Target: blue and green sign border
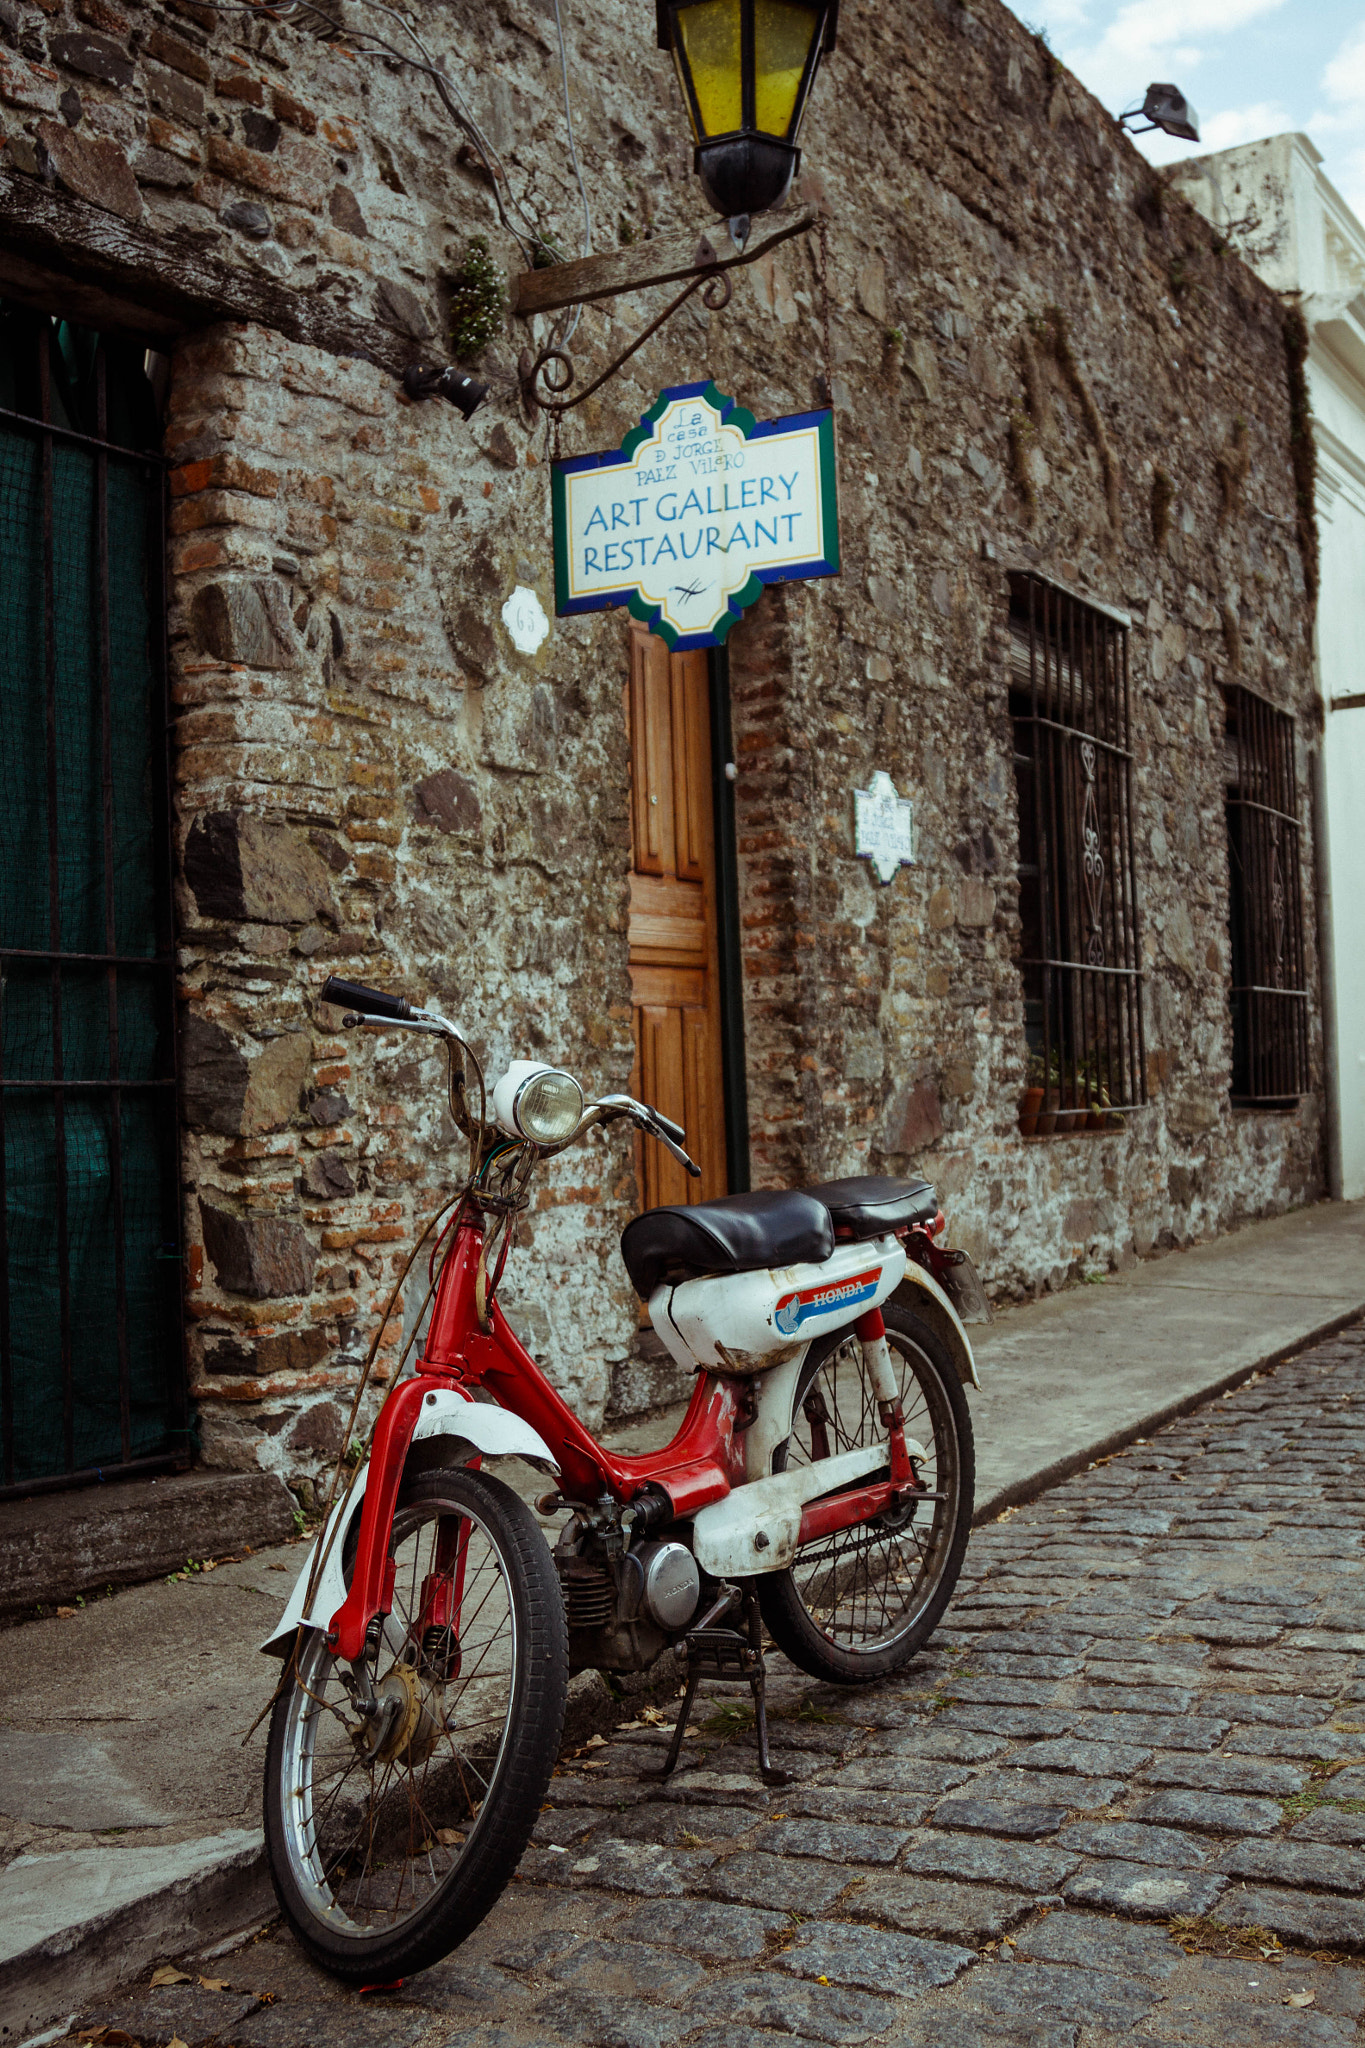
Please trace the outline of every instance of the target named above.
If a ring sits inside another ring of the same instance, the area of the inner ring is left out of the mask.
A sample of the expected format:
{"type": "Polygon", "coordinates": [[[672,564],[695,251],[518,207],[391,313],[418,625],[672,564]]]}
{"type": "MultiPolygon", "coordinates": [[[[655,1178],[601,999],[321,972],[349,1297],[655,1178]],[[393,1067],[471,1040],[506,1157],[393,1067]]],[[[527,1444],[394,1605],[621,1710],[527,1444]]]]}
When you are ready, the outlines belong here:
{"type": "Polygon", "coordinates": [[[666,387],[617,449],[560,460],[552,464],[551,483],[556,615],[565,616],[623,605],[674,651],[721,645],[745,609],[756,601],[766,584],[794,580],[811,580],[840,573],[837,470],[832,409],[817,410],[763,422],[709,381],[666,387]],[[809,561],[751,573],[744,586],[730,596],[727,611],[710,630],[680,635],[663,617],[659,607],[646,601],[632,582],[585,598],[570,599],[568,584],[568,531],[566,477],[579,472],[630,466],[640,446],[650,439],[666,408],[675,401],[701,397],[719,412],[721,424],[736,428],[753,441],[812,427],[816,429],[821,491],[822,527],[820,556],[809,561]]]}

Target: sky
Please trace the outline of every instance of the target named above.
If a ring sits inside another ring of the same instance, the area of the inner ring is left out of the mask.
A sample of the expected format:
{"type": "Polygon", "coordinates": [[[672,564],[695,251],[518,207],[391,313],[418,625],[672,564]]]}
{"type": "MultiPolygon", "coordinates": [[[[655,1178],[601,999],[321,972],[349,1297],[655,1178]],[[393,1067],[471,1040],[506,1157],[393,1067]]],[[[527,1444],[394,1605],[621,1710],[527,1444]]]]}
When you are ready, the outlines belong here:
{"type": "Polygon", "coordinates": [[[1197,146],[1152,133],[1135,139],[1152,161],[1162,164],[1289,130],[1305,131],[1323,154],[1323,170],[1361,220],[1365,222],[1365,0],[1014,0],[1015,11],[1034,29],[1046,29],[1051,46],[1083,83],[1115,113],[1140,102],[1149,81],[1175,83],[1197,110],[1202,137],[1197,146]]]}

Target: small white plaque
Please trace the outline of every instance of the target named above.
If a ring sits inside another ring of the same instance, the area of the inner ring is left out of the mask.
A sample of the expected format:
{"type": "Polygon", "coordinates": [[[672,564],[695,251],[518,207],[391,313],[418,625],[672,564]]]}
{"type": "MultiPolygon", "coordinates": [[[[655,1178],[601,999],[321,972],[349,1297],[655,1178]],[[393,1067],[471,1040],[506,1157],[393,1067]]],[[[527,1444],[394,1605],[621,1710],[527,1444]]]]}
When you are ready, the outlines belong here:
{"type": "Polygon", "coordinates": [[[872,776],[870,790],[855,790],[855,852],[858,857],[869,859],[883,884],[889,884],[900,866],[914,864],[913,835],[913,807],[910,800],[899,796],[891,779],[884,771],[876,770],[872,776]]]}
{"type": "Polygon", "coordinates": [[[518,585],[502,607],[502,618],[514,646],[522,653],[534,655],[549,633],[549,620],[538,596],[533,589],[518,585]]]}

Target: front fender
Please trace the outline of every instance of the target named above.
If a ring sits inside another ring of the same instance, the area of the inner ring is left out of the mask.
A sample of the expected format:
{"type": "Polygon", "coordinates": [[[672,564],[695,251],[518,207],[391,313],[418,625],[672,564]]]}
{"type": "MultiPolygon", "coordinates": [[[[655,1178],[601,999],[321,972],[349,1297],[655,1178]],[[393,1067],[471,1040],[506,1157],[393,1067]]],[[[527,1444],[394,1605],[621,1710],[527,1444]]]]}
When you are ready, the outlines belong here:
{"type": "Polygon", "coordinates": [[[979,1388],[980,1382],[971,1345],[957,1312],[941,1285],[923,1268],[911,1259],[891,1299],[922,1317],[947,1346],[961,1381],[979,1388]]]}
{"type": "MultiPolygon", "coordinates": [[[[558,1474],[559,1468],[544,1440],[526,1421],[504,1409],[439,1387],[424,1394],[412,1432],[405,1472],[411,1459],[411,1446],[430,1439],[443,1438],[441,1463],[449,1465],[516,1457],[558,1474]]],[[[309,1549],[285,1609],[272,1633],[259,1647],[262,1653],[283,1657],[288,1653],[300,1624],[326,1630],[348,1594],[343,1563],[348,1535],[358,1521],[370,1474],[369,1462],[362,1466],[309,1549]],[[304,1613],[308,1586],[319,1545],[326,1554],[312,1602],[304,1613]]]]}

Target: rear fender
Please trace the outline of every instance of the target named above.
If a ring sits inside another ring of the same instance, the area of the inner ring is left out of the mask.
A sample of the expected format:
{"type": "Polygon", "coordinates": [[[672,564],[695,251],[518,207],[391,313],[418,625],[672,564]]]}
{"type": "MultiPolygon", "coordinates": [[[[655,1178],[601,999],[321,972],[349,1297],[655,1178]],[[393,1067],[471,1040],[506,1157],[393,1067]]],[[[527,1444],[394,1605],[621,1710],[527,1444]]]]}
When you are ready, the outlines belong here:
{"type": "MultiPolygon", "coordinates": [[[[404,1474],[441,1465],[459,1465],[517,1457],[557,1475],[559,1468],[543,1439],[527,1422],[505,1409],[441,1388],[427,1390],[416,1417],[404,1465],[404,1474]]],[[[348,1595],[343,1562],[348,1537],[357,1525],[370,1474],[369,1463],[361,1468],[308,1551],[283,1614],[269,1637],[259,1647],[263,1653],[282,1657],[288,1654],[299,1625],[327,1629],[348,1595]],[[309,1579],[320,1546],[326,1554],[312,1602],[305,1608],[309,1579]]]]}
{"type": "Polygon", "coordinates": [[[947,1347],[962,1383],[980,1388],[980,1383],[972,1349],[963,1325],[950,1299],[936,1280],[914,1261],[909,1260],[903,1277],[891,1296],[891,1301],[909,1309],[926,1321],[947,1347]]]}

